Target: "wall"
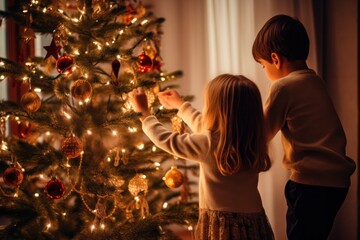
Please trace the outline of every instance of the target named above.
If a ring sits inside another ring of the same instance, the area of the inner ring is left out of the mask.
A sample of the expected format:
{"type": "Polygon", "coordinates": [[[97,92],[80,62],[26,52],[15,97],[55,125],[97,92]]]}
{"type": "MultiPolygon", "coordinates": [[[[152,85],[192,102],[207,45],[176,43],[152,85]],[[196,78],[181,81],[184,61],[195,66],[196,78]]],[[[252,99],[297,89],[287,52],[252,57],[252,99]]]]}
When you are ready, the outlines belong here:
{"type": "MultiPolygon", "coordinates": [[[[358,91],[358,68],[359,64],[358,57],[358,39],[357,35],[358,27],[358,4],[357,0],[337,1],[339,0],[327,0],[327,14],[326,23],[328,27],[326,37],[327,45],[325,50],[327,55],[325,63],[326,78],[329,90],[345,130],[348,142],[347,149],[347,154],[359,164],[358,159],[358,91]]],[[[340,239],[349,240],[356,239],[357,226],[359,226],[357,215],[358,202],[357,195],[357,187],[358,170],[352,177],[352,185],[346,200],[337,217],[334,225],[330,239],[336,240],[340,239]]]]}

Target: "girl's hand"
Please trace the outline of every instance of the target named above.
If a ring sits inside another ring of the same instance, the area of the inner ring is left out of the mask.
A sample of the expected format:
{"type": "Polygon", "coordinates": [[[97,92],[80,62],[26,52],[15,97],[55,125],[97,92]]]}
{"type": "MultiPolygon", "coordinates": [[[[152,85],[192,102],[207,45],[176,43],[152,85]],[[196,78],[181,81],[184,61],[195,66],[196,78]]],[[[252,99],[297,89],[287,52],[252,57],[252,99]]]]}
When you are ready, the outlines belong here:
{"type": "Polygon", "coordinates": [[[139,87],[140,88],[133,89],[133,91],[129,92],[128,96],[131,103],[135,112],[139,112],[142,113],[142,117],[140,117],[141,120],[146,119],[144,118],[151,114],[150,113],[148,107],[148,102],[147,97],[143,89],[139,87]]]}
{"type": "Polygon", "coordinates": [[[171,90],[167,90],[158,93],[158,98],[160,102],[165,108],[170,109],[179,109],[180,107],[184,102],[184,101],[177,91],[170,89],[171,90]]]}

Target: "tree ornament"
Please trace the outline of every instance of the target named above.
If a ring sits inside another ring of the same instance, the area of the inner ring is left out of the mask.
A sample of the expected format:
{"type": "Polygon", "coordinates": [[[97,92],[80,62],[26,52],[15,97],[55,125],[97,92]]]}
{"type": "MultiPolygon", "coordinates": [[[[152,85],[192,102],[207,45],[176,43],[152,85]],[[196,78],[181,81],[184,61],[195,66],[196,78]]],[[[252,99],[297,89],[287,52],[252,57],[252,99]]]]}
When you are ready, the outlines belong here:
{"type": "Polygon", "coordinates": [[[191,197],[190,194],[190,185],[189,183],[186,169],[185,168],[184,177],[184,181],[181,187],[180,192],[180,202],[184,204],[188,202],[189,198],[191,197]]]}
{"type": "Polygon", "coordinates": [[[22,183],[24,177],[23,172],[19,167],[15,166],[16,167],[9,167],[4,171],[3,176],[3,180],[6,185],[16,188],[17,187],[22,183]]]}
{"type": "Polygon", "coordinates": [[[79,157],[83,150],[83,145],[79,138],[75,137],[77,136],[72,136],[67,138],[66,138],[62,141],[61,146],[62,151],[67,158],[74,158],[79,157]]]}
{"type": "Polygon", "coordinates": [[[74,59],[70,56],[63,56],[59,58],[56,63],[56,68],[59,73],[66,74],[71,74],[72,72],[72,67],[74,64],[74,59]]]}
{"type": "Polygon", "coordinates": [[[180,134],[183,134],[185,131],[185,125],[183,121],[180,117],[175,116],[171,119],[172,125],[172,131],[177,132],[180,134]]]}
{"type": "Polygon", "coordinates": [[[41,101],[39,97],[34,91],[30,90],[30,91],[26,93],[21,97],[20,102],[21,105],[26,111],[31,112],[35,112],[39,109],[41,105],[41,101]]]}
{"type": "Polygon", "coordinates": [[[113,79],[113,81],[111,81],[112,84],[116,86],[117,86],[119,82],[118,81],[118,77],[121,64],[119,60],[115,59],[114,61],[113,59],[112,66],[112,71],[111,75],[113,79]]]}
{"type": "Polygon", "coordinates": [[[145,52],[142,52],[138,57],[137,61],[138,71],[138,72],[142,73],[149,72],[151,70],[153,63],[150,57],[145,54],[145,52]]]}
{"type": "Polygon", "coordinates": [[[53,38],[50,45],[48,46],[44,46],[44,47],[47,52],[47,53],[44,59],[45,61],[48,57],[53,56],[56,60],[58,59],[58,55],[60,50],[62,47],[57,45],[54,38],[53,38]]]}
{"type": "Polygon", "coordinates": [[[161,71],[161,68],[163,64],[160,58],[158,57],[156,57],[155,59],[154,57],[152,69],[156,70],[161,71]]]}
{"type": "Polygon", "coordinates": [[[148,180],[145,175],[141,174],[137,174],[129,181],[128,188],[129,192],[134,196],[138,196],[139,193],[143,191],[143,192],[147,192],[148,188],[148,180]]]}
{"type": "Polygon", "coordinates": [[[125,12],[126,10],[126,14],[124,14],[120,15],[119,20],[122,23],[126,24],[130,24],[134,17],[136,16],[137,12],[130,4],[126,7],[125,12]]]}
{"type": "Polygon", "coordinates": [[[157,51],[150,45],[152,44],[147,44],[149,45],[146,45],[143,49],[146,55],[150,57],[152,59],[154,59],[157,54],[157,51]]]}
{"type": "Polygon", "coordinates": [[[53,40],[54,40],[56,45],[59,46],[63,46],[68,44],[68,40],[69,32],[64,25],[60,23],[55,30],[53,34],[53,40]]]}
{"type": "Polygon", "coordinates": [[[100,18],[101,16],[105,14],[109,7],[109,4],[107,0],[94,0],[92,1],[93,17],[96,19],[100,18]]]}
{"type": "Polygon", "coordinates": [[[44,190],[48,197],[52,199],[58,199],[62,197],[65,193],[65,186],[63,182],[59,180],[55,177],[53,177],[46,185],[44,190]]]}
{"type": "Polygon", "coordinates": [[[92,93],[92,85],[86,80],[82,78],[80,79],[79,79],[74,82],[73,83],[71,87],[71,96],[78,100],[83,101],[91,97],[92,93]]]}
{"type": "Polygon", "coordinates": [[[33,30],[30,28],[24,28],[24,32],[23,32],[22,36],[21,36],[25,44],[29,43],[29,42],[35,38],[35,34],[33,30]]]}
{"type": "Polygon", "coordinates": [[[132,212],[136,209],[140,210],[140,214],[142,218],[146,217],[149,213],[149,206],[147,201],[145,195],[148,189],[148,180],[144,174],[137,174],[129,181],[128,188],[129,191],[135,198],[127,205],[126,210],[126,216],[127,220],[132,221],[133,221],[134,216],[133,216],[132,212]],[[139,194],[142,193],[144,194],[139,194]]]}
{"type": "Polygon", "coordinates": [[[166,185],[170,188],[176,188],[180,187],[183,183],[184,182],[184,178],[183,174],[179,171],[175,165],[173,166],[172,166],[170,170],[165,174],[164,180],[166,185]]]}
{"type": "Polygon", "coordinates": [[[31,132],[32,128],[32,126],[30,122],[28,121],[24,121],[26,122],[20,122],[19,126],[18,124],[19,130],[19,136],[24,139],[28,137],[31,132]]]}

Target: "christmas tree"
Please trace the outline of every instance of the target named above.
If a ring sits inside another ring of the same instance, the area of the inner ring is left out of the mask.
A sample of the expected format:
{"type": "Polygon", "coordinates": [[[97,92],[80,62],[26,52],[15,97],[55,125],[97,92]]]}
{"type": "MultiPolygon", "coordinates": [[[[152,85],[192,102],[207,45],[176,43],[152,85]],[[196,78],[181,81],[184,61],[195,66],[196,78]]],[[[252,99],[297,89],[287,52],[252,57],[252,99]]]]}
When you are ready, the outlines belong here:
{"type": "Polygon", "coordinates": [[[142,132],[138,114],[133,111],[126,94],[136,87],[145,87],[152,113],[175,131],[183,132],[187,128],[176,116],[176,111],[162,109],[156,96],[157,92],[167,88],[176,87],[175,80],[182,75],[181,71],[165,71],[160,51],[163,18],[157,18],[140,1],[108,0],[33,0],[18,2],[4,11],[0,11],[0,17],[14,21],[22,27],[20,42],[24,49],[38,37],[48,36],[51,41],[43,46],[44,56],[32,56],[19,61],[0,58],[0,81],[13,81],[26,90],[18,101],[0,100],[1,147],[0,159],[0,239],[179,239],[169,225],[176,224],[182,225],[191,230],[197,219],[197,204],[192,196],[196,194],[190,191],[191,182],[187,177],[189,172],[196,173],[197,167],[157,149],[142,132]],[[10,132],[8,127],[15,124],[17,132],[10,132]]]}

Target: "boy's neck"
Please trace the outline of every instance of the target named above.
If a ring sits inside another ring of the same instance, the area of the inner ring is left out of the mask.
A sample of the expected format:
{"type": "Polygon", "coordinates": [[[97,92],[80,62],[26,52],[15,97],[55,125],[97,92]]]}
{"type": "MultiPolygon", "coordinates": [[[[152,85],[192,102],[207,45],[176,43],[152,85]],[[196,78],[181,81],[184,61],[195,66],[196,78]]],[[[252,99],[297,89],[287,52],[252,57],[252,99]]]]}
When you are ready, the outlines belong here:
{"type": "Polygon", "coordinates": [[[298,61],[294,61],[288,62],[290,61],[284,61],[283,64],[283,71],[286,76],[292,72],[300,70],[309,69],[306,63],[306,61],[300,60],[296,60],[298,61]]]}

